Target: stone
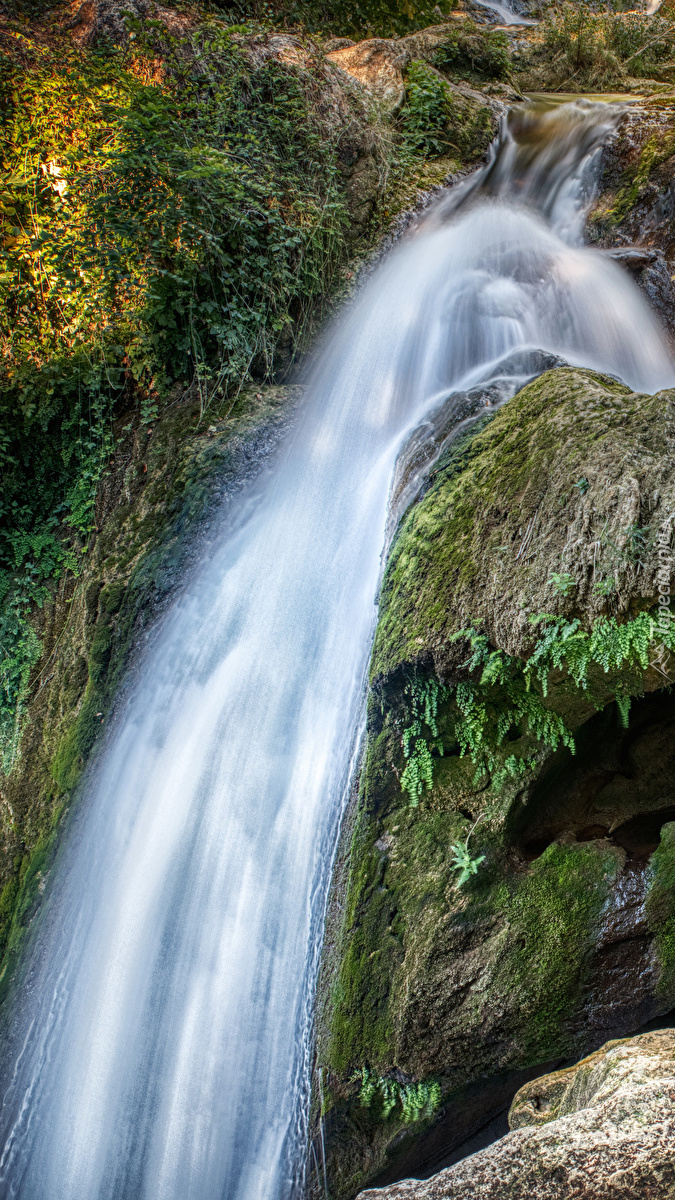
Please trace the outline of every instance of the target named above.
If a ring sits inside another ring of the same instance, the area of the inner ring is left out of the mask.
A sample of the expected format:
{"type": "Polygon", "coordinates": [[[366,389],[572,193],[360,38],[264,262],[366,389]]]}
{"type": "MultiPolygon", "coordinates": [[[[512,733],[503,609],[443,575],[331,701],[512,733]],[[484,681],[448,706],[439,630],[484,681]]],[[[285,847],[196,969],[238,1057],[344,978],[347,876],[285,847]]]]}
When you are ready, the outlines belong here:
{"type": "Polygon", "coordinates": [[[93,47],[106,41],[125,46],[136,35],[129,31],[127,18],[141,21],[152,20],[161,22],[169,33],[180,36],[187,31],[189,22],[175,11],[155,3],[151,0],[84,0],[64,28],[72,31],[73,40],[82,47],[93,47]]]}
{"type": "MultiPolygon", "coordinates": [[[[375,38],[333,49],[326,54],[326,60],[353,78],[372,96],[385,112],[392,112],[403,104],[406,92],[404,73],[407,66],[414,61],[431,62],[436,51],[454,32],[452,22],[446,22],[398,39],[375,38]]],[[[480,104],[486,104],[486,96],[463,84],[455,84],[445,79],[448,88],[458,97],[480,104]]],[[[498,101],[492,100],[492,107],[496,113],[504,110],[498,101]]]]}
{"type": "MultiPolygon", "coordinates": [[[[441,451],[415,504],[404,469],[398,485],[407,513],[399,525],[385,574],[374,651],[367,754],[340,855],[350,858],[329,905],[329,933],[318,993],[317,1054],[327,1097],[323,1134],[331,1194],[347,1200],[362,1188],[437,1169],[504,1109],[527,1069],[541,1073],[644,1026],[675,1004],[674,824],[675,700],[664,687],[673,673],[669,656],[618,676],[599,667],[584,689],[564,671],[552,671],[545,703],[574,731],[575,749],[545,747],[522,727],[512,728],[502,751],[532,765],[491,789],[458,746],[451,700],[438,700],[437,733],[445,753],[433,760],[433,786],[413,809],[401,789],[401,730],[411,723],[404,687],[417,671],[449,683],[467,678],[467,640],[453,637],[474,622],[516,665],[531,653],[537,638],[529,614],[552,613],[590,629],[610,615],[624,622],[654,608],[658,597],[659,537],[675,507],[672,446],[675,391],[640,397],[613,379],[564,365],[547,370],[470,434],[441,451]],[[364,1066],[404,1086],[438,1080],[444,1097],[439,1112],[413,1124],[362,1106],[354,1073],[364,1066]],[[471,851],[485,858],[478,873],[458,890],[451,849],[476,823],[471,851]],[[620,723],[613,696],[624,685],[634,697],[628,729],[620,723]],[[575,588],[554,587],[553,574],[566,571],[575,588]],[[640,529],[639,549],[629,538],[640,529]],[[612,588],[595,586],[607,576],[612,588]]],[[[477,700],[498,704],[488,685],[477,700]]]]}
{"type": "Polygon", "coordinates": [[[545,1076],[526,1085],[516,1095],[508,1117],[512,1133],[427,1180],[408,1179],[387,1187],[361,1192],[362,1200],[530,1200],[673,1200],[675,1185],[675,1031],[668,1029],[610,1042],[574,1066],[545,1076]]]}

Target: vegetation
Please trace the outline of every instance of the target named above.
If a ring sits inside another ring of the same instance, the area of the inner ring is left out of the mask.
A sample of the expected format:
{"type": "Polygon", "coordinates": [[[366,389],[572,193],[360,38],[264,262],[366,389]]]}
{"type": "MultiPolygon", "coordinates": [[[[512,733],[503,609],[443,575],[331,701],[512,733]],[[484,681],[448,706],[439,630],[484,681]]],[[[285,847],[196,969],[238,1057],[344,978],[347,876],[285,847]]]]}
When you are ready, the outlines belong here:
{"type": "Polygon", "coordinates": [[[0,456],[3,478],[0,518],[0,631],[2,642],[0,717],[6,764],[12,764],[27,681],[41,649],[27,619],[34,605],[44,602],[47,581],[78,567],[94,525],[94,496],[111,456],[117,413],[151,424],[161,406],[194,383],[205,409],[211,396],[236,392],[249,373],[263,379],[303,336],[325,296],[344,250],[345,201],[338,184],[337,146],[312,104],[312,74],[294,74],[272,62],[254,73],[226,30],[204,25],[189,43],[173,40],[162,84],[147,81],[150,46],[132,53],[34,50],[29,72],[6,56],[0,64],[1,101],[6,112],[0,176],[2,341],[0,384],[0,456]]]}
{"type": "Polygon", "coordinates": [[[511,63],[508,38],[503,30],[482,27],[467,19],[457,23],[453,35],[439,48],[434,57],[434,65],[440,70],[457,78],[479,83],[489,80],[503,81],[509,79],[511,72],[511,63]]]}
{"type": "Polygon", "coordinates": [[[651,16],[638,12],[622,12],[599,10],[587,3],[565,3],[549,9],[526,68],[529,74],[523,85],[557,86],[560,91],[567,89],[571,91],[620,89],[630,79],[669,79],[675,69],[674,31],[670,20],[658,14],[651,16]]]}
{"type": "Polygon", "coordinates": [[[404,1125],[413,1123],[433,1115],[441,1105],[441,1089],[438,1081],[425,1081],[417,1083],[401,1083],[393,1077],[380,1075],[364,1067],[352,1077],[352,1082],[360,1082],[359,1097],[362,1107],[371,1108],[379,1101],[379,1110],[377,1114],[380,1120],[386,1121],[395,1110],[401,1110],[397,1114],[404,1125]]]}
{"type": "Polygon", "coordinates": [[[454,92],[440,75],[424,62],[414,61],[409,65],[406,76],[407,100],[401,119],[401,128],[405,141],[415,153],[432,156],[453,153],[458,156],[475,156],[483,152],[492,138],[492,124],[488,107],[481,107],[467,118],[471,106],[454,92]]]}
{"type": "Polygon", "coordinates": [[[450,845],[451,866],[457,873],[455,885],[459,890],[472,876],[477,874],[479,866],[485,861],[485,855],[472,856],[469,850],[469,841],[477,822],[476,822],[463,841],[456,841],[450,845]]]}
{"type": "Polygon", "coordinates": [[[433,785],[433,752],[444,755],[444,740],[439,734],[438,701],[453,701],[446,715],[444,736],[462,757],[467,754],[477,768],[476,781],[489,774],[493,788],[499,789],[508,778],[524,774],[536,761],[531,755],[499,753],[508,737],[528,733],[537,741],[553,749],[565,744],[574,754],[574,739],[563,718],[545,704],[551,672],[566,672],[576,688],[588,690],[590,669],[600,667],[605,674],[623,673],[614,690],[621,722],[627,726],[631,699],[625,679],[626,672],[635,674],[635,690],[639,692],[641,675],[661,648],[675,652],[675,634],[671,623],[662,630],[654,614],[644,613],[621,625],[615,618],[601,617],[589,632],[584,631],[578,618],[571,620],[544,614],[530,617],[530,624],[542,630],[531,653],[525,661],[491,648],[487,637],[474,628],[456,632],[450,641],[468,641],[471,653],[461,666],[470,674],[469,680],[442,686],[436,679],[413,679],[404,686],[412,722],[404,728],[401,741],[407,764],[399,782],[415,807],[425,788],[430,791],[433,785]],[[423,725],[431,732],[425,736],[423,725]]]}

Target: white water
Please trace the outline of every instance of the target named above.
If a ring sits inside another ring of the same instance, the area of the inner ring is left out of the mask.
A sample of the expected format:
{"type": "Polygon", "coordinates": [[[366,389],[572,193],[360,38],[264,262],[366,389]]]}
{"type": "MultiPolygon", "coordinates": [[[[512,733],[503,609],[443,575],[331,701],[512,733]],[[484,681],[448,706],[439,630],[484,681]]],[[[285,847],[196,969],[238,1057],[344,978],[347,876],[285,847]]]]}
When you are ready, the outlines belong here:
{"type": "MultiPolygon", "coordinates": [[[[389,489],[397,453],[408,434],[453,390],[504,374],[504,359],[521,348],[538,347],[616,374],[646,392],[675,383],[675,373],[661,334],[642,297],[614,262],[569,244],[541,216],[509,199],[513,168],[496,185],[494,161],[483,181],[493,196],[464,188],[465,207],[439,214],[390,256],[345,316],[323,353],[286,453],[163,624],[86,796],[59,877],[27,987],[20,998],[22,1042],[15,1045],[6,1077],[0,1195],[28,1200],[281,1200],[300,1189],[307,1105],[311,986],[331,852],[360,726],[389,489]]],[[[542,183],[540,201],[569,239],[577,236],[590,151],[581,138],[578,163],[565,162],[552,210],[542,183]]],[[[578,109],[580,129],[591,110],[578,109]]]]}
{"type": "Polygon", "coordinates": [[[496,14],[499,19],[506,25],[534,25],[536,21],[524,16],[498,0],[475,0],[480,6],[496,14]]]}

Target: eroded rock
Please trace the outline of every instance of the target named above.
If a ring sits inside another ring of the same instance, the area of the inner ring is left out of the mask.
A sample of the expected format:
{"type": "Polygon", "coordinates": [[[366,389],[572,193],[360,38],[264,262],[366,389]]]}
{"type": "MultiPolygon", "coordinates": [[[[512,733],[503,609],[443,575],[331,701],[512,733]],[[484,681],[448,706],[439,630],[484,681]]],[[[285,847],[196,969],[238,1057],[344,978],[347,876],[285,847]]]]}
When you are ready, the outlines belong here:
{"type": "Polygon", "coordinates": [[[383,1189],[361,1192],[361,1200],[475,1200],[599,1200],[672,1200],[675,1190],[675,1031],[665,1030],[609,1043],[573,1067],[539,1078],[518,1091],[508,1116],[512,1132],[494,1144],[426,1181],[406,1180],[383,1189]]]}
{"type": "Polygon", "coordinates": [[[82,47],[94,47],[106,41],[119,45],[126,45],[135,35],[129,24],[129,19],[142,22],[151,21],[160,22],[171,35],[180,36],[186,34],[190,23],[184,16],[151,0],[84,0],[66,23],[66,28],[72,31],[73,40],[82,47]]]}

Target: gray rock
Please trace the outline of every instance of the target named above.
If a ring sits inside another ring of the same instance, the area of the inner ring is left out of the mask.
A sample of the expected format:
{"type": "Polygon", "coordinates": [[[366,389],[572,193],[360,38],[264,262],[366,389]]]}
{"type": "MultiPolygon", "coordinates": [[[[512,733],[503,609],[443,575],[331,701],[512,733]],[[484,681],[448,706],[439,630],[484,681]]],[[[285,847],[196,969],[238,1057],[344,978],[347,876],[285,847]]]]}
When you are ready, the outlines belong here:
{"type": "Polygon", "coordinates": [[[675,1030],[665,1030],[609,1043],[574,1066],[543,1077],[526,1085],[516,1095],[508,1118],[512,1131],[499,1141],[427,1180],[405,1180],[382,1189],[361,1192],[360,1200],[530,1200],[671,1200],[675,1195],[675,1030]]]}

